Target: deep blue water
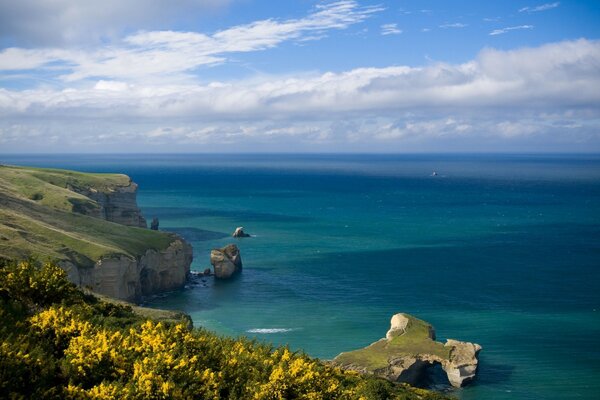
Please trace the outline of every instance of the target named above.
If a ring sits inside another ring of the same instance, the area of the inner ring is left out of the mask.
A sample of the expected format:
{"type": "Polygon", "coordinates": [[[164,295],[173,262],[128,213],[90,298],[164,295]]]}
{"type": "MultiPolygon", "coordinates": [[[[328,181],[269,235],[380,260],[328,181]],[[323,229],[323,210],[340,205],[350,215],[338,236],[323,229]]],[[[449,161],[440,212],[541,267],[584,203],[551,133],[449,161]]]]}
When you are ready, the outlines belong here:
{"type": "Polygon", "coordinates": [[[405,311],[433,323],[441,340],[450,337],[482,344],[479,380],[454,394],[464,399],[597,399],[600,387],[600,156],[590,155],[152,155],[70,156],[0,156],[0,162],[76,169],[84,171],[128,173],[140,186],[138,202],[147,218],[159,217],[162,229],[175,230],[192,242],[195,254],[193,269],[202,270],[209,266],[209,250],[234,241],[228,236],[239,225],[256,237],[235,241],[240,246],[245,268],[240,278],[232,282],[207,281],[204,285],[147,301],[150,306],[179,309],[191,314],[195,324],[229,335],[248,335],[279,344],[284,343],[318,357],[331,358],[340,352],[364,346],[384,336],[392,314],[405,311]]]}

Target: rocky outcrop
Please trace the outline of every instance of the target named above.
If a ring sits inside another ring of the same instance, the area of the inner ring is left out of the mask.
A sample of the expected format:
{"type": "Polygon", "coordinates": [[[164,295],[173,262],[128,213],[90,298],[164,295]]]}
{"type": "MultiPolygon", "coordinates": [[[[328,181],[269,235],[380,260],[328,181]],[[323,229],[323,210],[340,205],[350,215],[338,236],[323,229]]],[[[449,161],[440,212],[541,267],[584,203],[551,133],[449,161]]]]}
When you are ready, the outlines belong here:
{"type": "Polygon", "coordinates": [[[478,344],[448,339],[444,346],[450,348],[450,357],[448,361],[442,363],[442,367],[446,372],[449,382],[456,387],[460,387],[473,380],[476,376],[478,365],[478,354],[482,347],[478,344]]]}
{"type": "Polygon", "coordinates": [[[214,277],[220,279],[228,279],[242,271],[242,262],[240,253],[238,248],[235,244],[231,244],[219,249],[213,249],[211,252],[210,261],[214,268],[214,277]]]}
{"type": "Polygon", "coordinates": [[[74,207],[74,211],[87,215],[128,226],[147,227],[146,221],[137,205],[136,198],[138,185],[130,180],[127,186],[114,186],[101,191],[92,187],[67,187],[71,190],[82,195],[87,197],[97,203],[97,207],[82,206],[74,207]]]}
{"type": "Polygon", "coordinates": [[[478,365],[478,354],[482,347],[478,344],[448,339],[445,344],[435,341],[435,332],[432,326],[426,322],[407,314],[400,313],[393,316],[391,320],[391,326],[387,333],[385,338],[378,341],[365,348],[340,354],[332,361],[343,368],[376,375],[395,382],[401,382],[417,385],[421,383],[426,375],[427,369],[439,364],[446,373],[449,383],[455,387],[463,386],[475,378],[478,365]]]}
{"type": "Polygon", "coordinates": [[[152,219],[150,227],[151,230],[158,230],[159,228],[159,219],[155,217],[155,218],[152,219]]]}
{"type": "Polygon", "coordinates": [[[237,227],[232,235],[232,237],[237,238],[250,237],[250,235],[244,232],[243,227],[237,227]]]}
{"type": "Polygon", "coordinates": [[[139,301],[142,296],[177,289],[183,287],[190,271],[190,266],[192,259],[192,247],[181,238],[177,238],[165,249],[160,251],[149,248],[142,256],[136,258],[125,255],[117,255],[103,258],[97,261],[92,268],[81,268],[67,261],[61,262],[61,266],[67,271],[70,280],[77,285],[88,288],[98,293],[115,298],[130,301],[139,301]]]}

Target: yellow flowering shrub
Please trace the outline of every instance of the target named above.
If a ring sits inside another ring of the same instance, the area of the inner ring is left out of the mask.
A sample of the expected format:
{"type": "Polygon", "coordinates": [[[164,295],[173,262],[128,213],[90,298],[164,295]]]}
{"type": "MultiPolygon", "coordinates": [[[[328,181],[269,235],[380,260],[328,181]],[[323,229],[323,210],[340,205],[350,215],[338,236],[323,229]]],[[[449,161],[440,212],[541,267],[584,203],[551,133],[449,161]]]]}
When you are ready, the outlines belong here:
{"type": "Polygon", "coordinates": [[[0,398],[73,399],[242,399],[267,400],[290,399],[318,400],[339,399],[427,399],[444,398],[439,395],[340,370],[300,353],[291,352],[288,348],[277,348],[245,338],[225,338],[201,329],[190,329],[186,324],[167,323],[141,319],[127,307],[109,305],[85,295],[67,283],[64,274],[51,265],[41,266],[26,262],[0,266],[0,373],[0,398]]]}

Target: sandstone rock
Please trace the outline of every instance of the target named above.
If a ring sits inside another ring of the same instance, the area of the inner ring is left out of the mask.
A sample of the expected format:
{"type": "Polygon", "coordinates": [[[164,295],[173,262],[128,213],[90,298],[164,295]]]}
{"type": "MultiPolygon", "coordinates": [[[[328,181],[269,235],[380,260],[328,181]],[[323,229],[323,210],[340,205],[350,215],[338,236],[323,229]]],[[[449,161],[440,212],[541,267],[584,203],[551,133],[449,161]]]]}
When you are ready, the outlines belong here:
{"type": "Polygon", "coordinates": [[[142,296],[177,289],[183,287],[189,274],[192,257],[192,247],[182,239],[176,238],[165,250],[159,251],[152,249],[147,250],[141,257],[137,258],[124,255],[103,258],[97,261],[92,268],[77,267],[67,260],[59,263],[66,270],[70,281],[80,286],[88,288],[98,293],[119,299],[130,301],[139,301],[142,296]]]}
{"type": "Polygon", "coordinates": [[[245,237],[249,237],[251,236],[243,231],[243,227],[237,227],[232,235],[235,238],[245,237]]]}
{"type": "Polygon", "coordinates": [[[158,230],[159,226],[159,219],[155,217],[152,221],[150,227],[151,230],[158,230]]]}
{"type": "Polygon", "coordinates": [[[391,320],[391,326],[387,333],[385,338],[378,341],[365,348],[340,354],[332,361],[343,368],[376,375],[392,381],[408,383],[415,385],[421,383],[427,370],[438,363],[446,373],[451,386],[460,387],[468,383],[476,376],[478,363],[478,356],[481,346],[477,344],[449,339],[445,344],[435,341],[435,331],[430,324],[407,314],[400,313],[393,316],[391,320]]]}
{"type": "Polygon", "coordinates": [[[394,339],[392,338],[396,336],[405,333],[407,327],[409,323],[409,319],[404,314],[400,313],[392,316],[391,321],[391,326],[386,334],[386,338],[388,341],[394,339]]]}
{"type": "Polygon", "coordinates": [[[456,387],[461,387],[475,378],[478,365],[478,354],[482,347],[478,344],[448,339],[444,346],[450,348],[450,359],[446,362],[441,364],[446,373],[451,384],[456,387]]]}
{"type": "Polygon", "coordinates": [[[79,208],[76,212],[128,226],[147,227],[146,221],[136,203],[136,198],[138,185],[131,180],[127,186],[117,186],[105,191],[100,191],[94,188],[67,187],[69,189],[85,196],[97,203],[99,207],[91,207],[79,208]]]}
{"type": "Polygon", "coordinates": [[[214,268],[214,272],[215,278],[222,279],[227,279],[242,271],[242,262],[238,247],[234,244],[230,244],[220,249],[213,249],[211,252],[210,261],[214,268]]]}

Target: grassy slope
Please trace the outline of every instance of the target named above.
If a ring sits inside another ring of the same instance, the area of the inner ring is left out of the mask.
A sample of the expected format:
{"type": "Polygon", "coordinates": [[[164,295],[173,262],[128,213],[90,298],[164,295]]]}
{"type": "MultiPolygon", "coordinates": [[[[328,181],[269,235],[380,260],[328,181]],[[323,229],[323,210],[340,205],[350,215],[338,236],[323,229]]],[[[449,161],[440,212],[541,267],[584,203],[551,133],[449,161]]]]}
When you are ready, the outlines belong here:
{"type": "Polygon", "coordinates": [[[408,315],[410,321],[406,330],[403,334],[395,336],[390,342],[384,339],[376,342],[362,349],[340,354],[335,360],[338,364],[347,365],[353,364],[361,366],[372,372],[384,368],[388,366],[388,360],[402,356],[408,355],[431,354],[444,358],[449,358],[449,349],[439,342],[430,339],[428,335],[430,325],[426,322],[408,315]]]}
{"type": "Polygon", "coordinates": [[[70,187],[93,188],[101,192],[111,192],[116,186],[129,186],[130,180],[126,175],[110,174],[89,174],[62,170],[0,166],[0,257],[19,259],[32,255],[73,261],[82,266],[90,266],[100,257],[116,254],[124,254],[132,256],[142,255],[148,248],[165,249],[173,239],[170,234],[133,227],[124,226],[73,212],[73,203],[86,204],[90,207],[99,207],[93,200],[67,189],[70,187]]]}

